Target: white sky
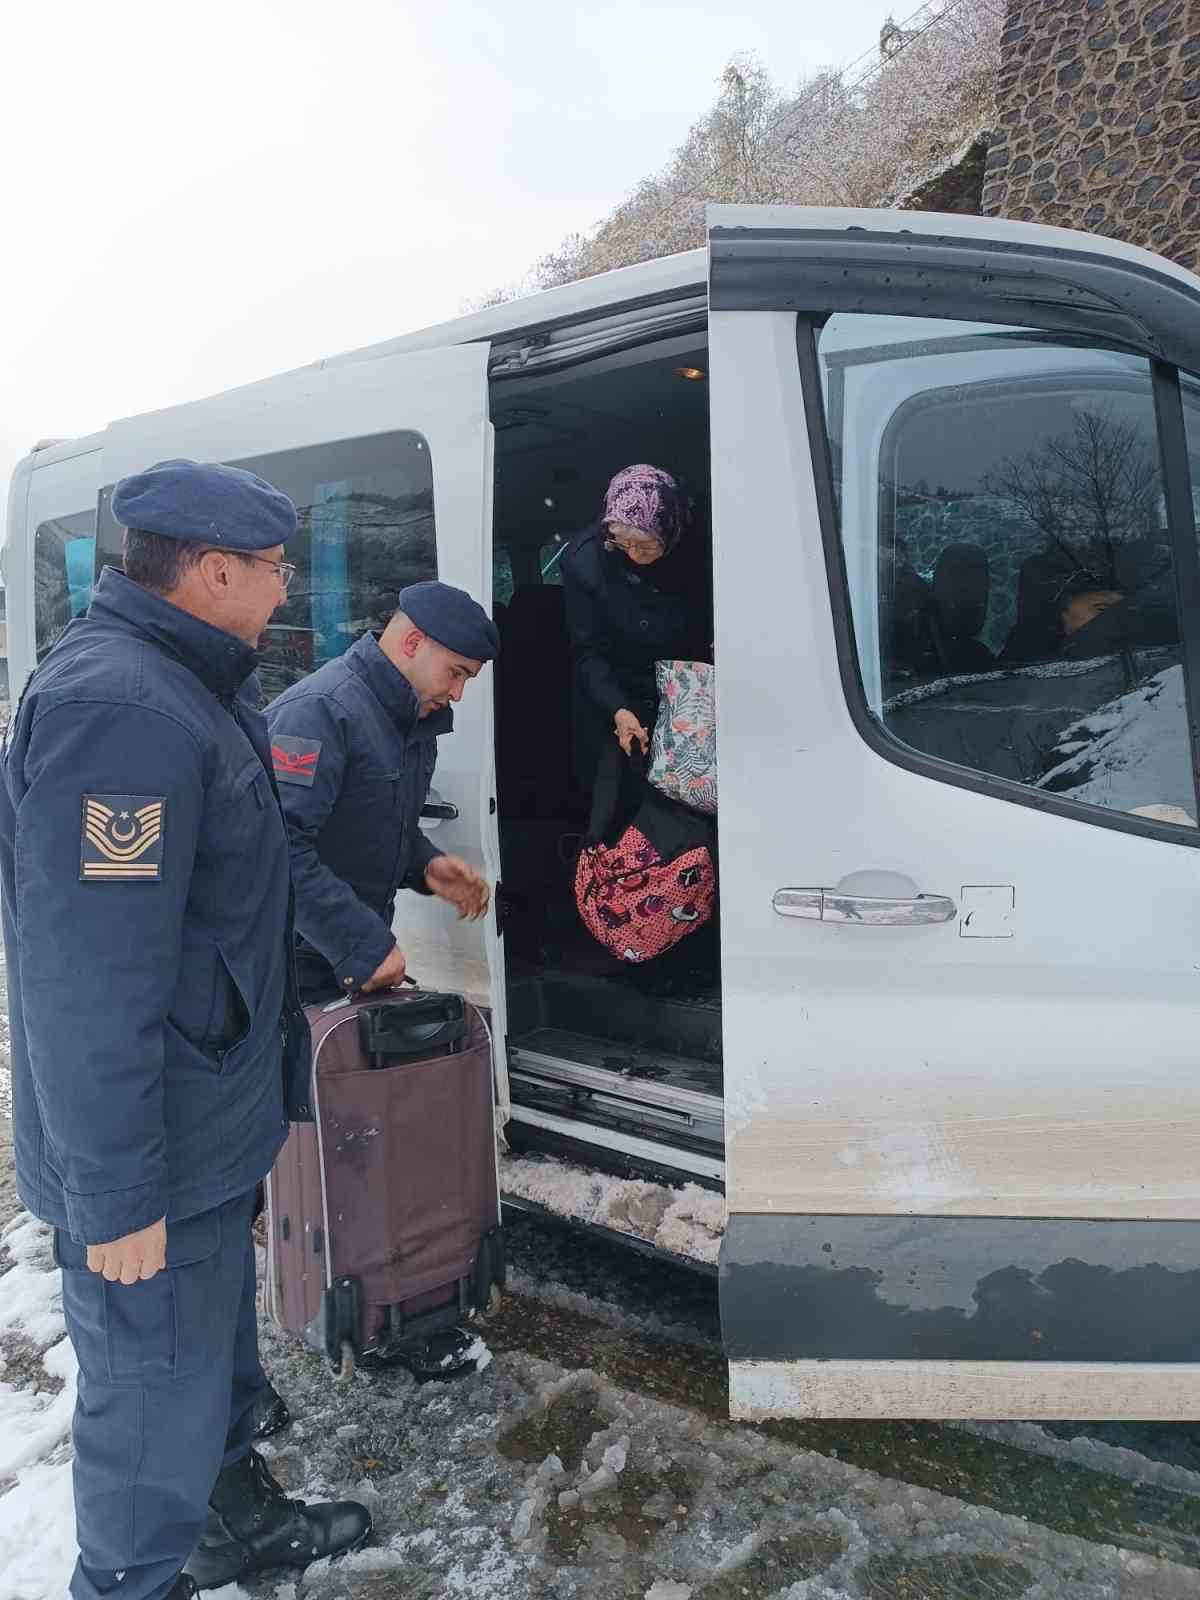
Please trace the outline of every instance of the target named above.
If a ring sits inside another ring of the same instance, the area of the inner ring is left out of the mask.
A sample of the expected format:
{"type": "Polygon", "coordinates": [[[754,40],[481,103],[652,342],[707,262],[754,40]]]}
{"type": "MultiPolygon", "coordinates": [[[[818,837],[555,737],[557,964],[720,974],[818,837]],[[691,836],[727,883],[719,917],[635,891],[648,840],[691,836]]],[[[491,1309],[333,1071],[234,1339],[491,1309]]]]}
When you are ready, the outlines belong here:
{"type": "Polygon", "coordinates": [[[886,14],[907,15],[913,0],[608,0],[584,7],[567,0],[211,0],[198,8],[173,0],[64,0],[3,8],[4,91],[0,98],[0,188],[6,220],[0,252],[0,519],[12,466],[39,437],[86,434],[119,417],[184,401],[453,316],[493,287],[514,280],[569,232],[591,228],[641,177],[660,167],[715,96],[720,69],[735,51],[755,51],[782,88],[819,67],[844,65],[873,47],[886,14]]]}

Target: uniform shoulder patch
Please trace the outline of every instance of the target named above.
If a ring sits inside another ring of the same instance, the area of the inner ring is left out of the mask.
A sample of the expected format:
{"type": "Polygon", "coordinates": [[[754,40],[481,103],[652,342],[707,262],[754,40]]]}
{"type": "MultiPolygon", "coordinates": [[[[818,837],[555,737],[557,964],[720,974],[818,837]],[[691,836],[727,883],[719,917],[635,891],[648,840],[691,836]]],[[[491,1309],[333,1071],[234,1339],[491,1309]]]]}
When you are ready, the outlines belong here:
{"type": "Polygon", "coordinates": [[[277,781],[283,781],[311,787],[314,782],[323,741],[273,733],[271,737],[271,749],[274,772],[277,781]]]}
{"type": "Polygon", "coordinates": [[[90,881],[160,881],[162,874],[166,797],[84,794],[82,811],[82,841],[80,879],[90,881]]]}

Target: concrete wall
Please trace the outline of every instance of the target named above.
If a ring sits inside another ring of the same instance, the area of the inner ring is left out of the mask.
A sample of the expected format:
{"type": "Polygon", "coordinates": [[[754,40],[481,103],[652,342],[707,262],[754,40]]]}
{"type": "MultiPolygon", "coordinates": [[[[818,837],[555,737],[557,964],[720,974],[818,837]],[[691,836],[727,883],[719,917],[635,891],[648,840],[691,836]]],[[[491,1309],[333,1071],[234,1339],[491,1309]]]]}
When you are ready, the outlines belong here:
{"type": "Polygon", "coordinates": [[[1200,264],[1200,0],[1009,0],[997,89],[997,114],[983,190],[983,213],[1089,230],[1152,248],[1195,270],[1200,264]]]}

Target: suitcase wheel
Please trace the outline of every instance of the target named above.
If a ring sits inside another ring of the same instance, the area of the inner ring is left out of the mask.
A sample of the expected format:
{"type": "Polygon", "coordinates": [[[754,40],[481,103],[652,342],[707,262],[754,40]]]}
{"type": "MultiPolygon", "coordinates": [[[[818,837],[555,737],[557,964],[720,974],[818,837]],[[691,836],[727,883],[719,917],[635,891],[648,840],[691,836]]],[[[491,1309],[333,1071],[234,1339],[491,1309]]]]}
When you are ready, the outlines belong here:
{"type": "Polygon", "coordinates": [[[356,1366],[356,1353],[363,1345],[363,1317],[361,1284],[356,1278],[344,1277],[335,1280],[322,1296],[323,1347],[328,1360],[343,1382],[353,1377],[356,1366]]]}

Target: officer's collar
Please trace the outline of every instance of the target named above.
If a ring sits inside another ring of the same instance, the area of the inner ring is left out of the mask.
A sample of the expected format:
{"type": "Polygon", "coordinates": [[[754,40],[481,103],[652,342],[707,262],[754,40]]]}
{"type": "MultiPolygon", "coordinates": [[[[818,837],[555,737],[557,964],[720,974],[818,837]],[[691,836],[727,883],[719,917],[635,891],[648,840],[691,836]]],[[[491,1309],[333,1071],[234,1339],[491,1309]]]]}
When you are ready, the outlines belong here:
{"type": "Polygon", "coordinates": [[[417,737],[433,737],[453,730],[453,714],[449,706],[423,719],[419,717],[419,704],[411,685],[381,649],[378,634],[367,633],[360,637],[346,654],[347,664],[366,681],[372,692],[405,734],[417,737]]]}
{"type": "Polygon", "coordinates": [[[114,568],[104,568],[95,587],[88,614],[145,637],[193,672],[213,693],[225,699],[235,695],[254,670],[257,656],[251,647],[234,636],[194,616],[164,598],[136,584],[114,568]]]}

